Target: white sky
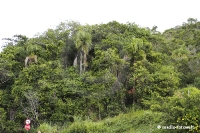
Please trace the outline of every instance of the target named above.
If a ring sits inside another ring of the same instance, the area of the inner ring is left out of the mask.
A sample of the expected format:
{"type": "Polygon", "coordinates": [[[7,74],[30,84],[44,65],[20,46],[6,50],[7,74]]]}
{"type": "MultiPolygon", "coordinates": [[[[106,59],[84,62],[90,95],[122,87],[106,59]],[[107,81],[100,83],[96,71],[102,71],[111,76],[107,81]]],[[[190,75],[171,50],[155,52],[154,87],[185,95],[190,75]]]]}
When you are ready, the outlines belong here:
{"type": "Polygon", "coordinates": [[[199,0],[0,0],[0,47],[2,46],[3,41],[1,41],[2,38],[7,38],[11,37],[16,34],[20,34],[25,35],[32,38],[35,34],[43,32],[49,28],[55,28],[60,22],[64,22],[66,20],[73,20],[78,21],[82,24],[95,24],[106,23],[115,20],[121,23],[134,22],[139,25],[143,27],[148,27],[152,28],[154,25],[158,26],[158,30],[162,32],[166,29],[176,27],[174,26],[180,25],[184,22],[186,22],[188,18],[196,18],[200,21],[200,10],[199,6],[200,2],[199,0]]]}

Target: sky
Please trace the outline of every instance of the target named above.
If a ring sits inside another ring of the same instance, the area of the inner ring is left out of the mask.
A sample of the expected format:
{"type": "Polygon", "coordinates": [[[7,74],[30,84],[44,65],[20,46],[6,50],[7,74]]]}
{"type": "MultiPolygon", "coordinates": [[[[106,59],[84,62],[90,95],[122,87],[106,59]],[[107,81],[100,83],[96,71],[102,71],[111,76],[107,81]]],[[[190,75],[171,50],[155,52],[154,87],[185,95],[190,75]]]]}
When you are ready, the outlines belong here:
{"type": "Polygon", "coordinates": [[[183,22],[187,22],[187,18],[195,18],[200,21],[200,16],[199,14],[200,10],[199,6],[200,2],[199,0],[0,0],[0,50],[1,52],[3,43],[2,38],[10,38],[16,34],[20,34],[25,35],[30,38],[37,34],[45,31],[49,28],[55,28],[60,22],[64,22],[67,20],[71,20],[80,22],[82,24],[94,24],[107,23],[114,20],[120,22],[120,23],[133,22],[143,27],[147,27],[152,28],[155,24],[158,28],[158,31],[162,32],[167,29],[172,28],[183,23],[183,22]]]}

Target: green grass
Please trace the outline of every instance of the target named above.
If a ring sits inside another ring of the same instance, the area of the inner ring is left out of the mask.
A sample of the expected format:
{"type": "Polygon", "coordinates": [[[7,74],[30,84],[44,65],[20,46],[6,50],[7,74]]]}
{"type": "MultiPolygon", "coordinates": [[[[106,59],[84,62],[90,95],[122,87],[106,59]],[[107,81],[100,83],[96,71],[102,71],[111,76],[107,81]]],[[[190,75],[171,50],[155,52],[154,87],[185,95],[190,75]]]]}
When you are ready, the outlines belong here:
{"type": "Polygon", "coordinates": [[[157,125],[161,124],[162,126],[162,114],[160,113],[148,111],[141,110],[139,111],[133,111],[126,114],[121,114],[115,117],[111,118],[107,118],[104,120],[96,122],[88,121],[76,121],[67,127],[63,127],[58,130],[60,128],[51,127],[46,126],[48,125],[43,124],[39,127],[42,132],[43,133],[91,133],[151,133],[156,132],[154,133],[160,132],[162,132],[157,129],[157,125]]]}

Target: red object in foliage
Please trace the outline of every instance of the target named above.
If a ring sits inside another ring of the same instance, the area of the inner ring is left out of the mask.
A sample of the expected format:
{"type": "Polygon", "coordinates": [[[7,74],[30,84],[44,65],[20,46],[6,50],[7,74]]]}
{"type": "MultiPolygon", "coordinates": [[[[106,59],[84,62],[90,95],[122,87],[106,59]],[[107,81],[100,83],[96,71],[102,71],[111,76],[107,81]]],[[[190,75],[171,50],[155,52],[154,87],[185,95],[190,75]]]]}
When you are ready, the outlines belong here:
{"type": "Polygon", "coordinates": [[[31,125],[27,124],[26,123],[25,128],[27,131],[30,130],[30,126],[31,125]]]}
{"type": "Polygon", "coordinates": [[[133,88],[127,91],[129,95],[130,94],[135,94],[135,88],[133,88]]]}

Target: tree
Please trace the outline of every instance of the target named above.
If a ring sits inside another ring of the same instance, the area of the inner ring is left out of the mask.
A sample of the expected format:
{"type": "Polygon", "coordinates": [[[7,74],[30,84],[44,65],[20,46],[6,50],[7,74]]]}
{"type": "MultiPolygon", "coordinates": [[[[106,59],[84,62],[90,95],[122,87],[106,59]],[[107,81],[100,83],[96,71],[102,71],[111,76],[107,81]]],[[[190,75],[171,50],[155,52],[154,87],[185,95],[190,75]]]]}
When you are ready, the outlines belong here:
{"type": "MultiPolygon", "coordinates": [[[[143,44],[144,44],[142,39],[131,37],[133,38],[128,39],[126,44],[125,44],[124,48],[127,52],[126,53],[128,54],[129,58],[131,58],[132,63],[138,61],[136,60],[140,58],[136,58],[139,57],[140,54],[138,53],[144,53],[142,52],[143,50],[142,51],[143,44]]],[[[146,55],[141,55],[144,56],[146,55]]]]}
{"type": "MultiPolygon", "coordinates": [[[[91,46],[92,42],[91,44],[91,35],[88,33],[82,30],[79,30],[76,35],[75,38],[75,44],[77,49],[79,49],[80,59],[80,65],[79,63],[80,67],[80,74],[82,71],[82,62],[84,66],[83,70],[85,71],[86,69],[87,64],[86,63],[87,59],[87,55],[91,46]],[[82,57],[83,55],[81,54],[84,54],[84,58],[82,57]],[[82,60],[83,58],[83,62],[82,60]]],[[[75,61],[77,60],[77,56],[76,55],[75,61]]]]}
{"type": "Polygon", "coordinates": [[[158,32],[157,29],[158,27],[157,26],[153,26],[151,30],[152,33],[155,34],[158,32]]]}
{"type": "Polygon", "coordinates": [[[24,96],[26,97],[27,102],[23,103],[21,103],[22,109],[23,107],[23,112],[26,116],[26,118],[32,118],[32,119],[35,123],[37,126],[39,123],[38,124],[39,120],[38,122],[39,118],[39,111],[38,113],[39,109],[39,98],[37,92],[29,91],[28,92],[24,92],[24,96]]]}
{"type": "Polygon", "coordinates": [[[187,22],[189,23],[187,24],[193,24],[197,22],[197,19],[192,18],[188,18],[187,22]]]}
{"type": "Polygon", "coordinates": [[[61,73],[62,70],[60,66],[58,61],[53,61],[55,62],[47,62],[44,64],[35,65],[35,64],[31,65],[25,69],[23,69],[20,73],[18,78],[13,85],[12,92],[12,96],[14,96],[14,104],[18,110],[16,114],[13,116],[18,117],[22,115],[25,116],[23,117],[28,116],[35,121],[34,125],[37,125],[39,120],[40,121],[47,118],[47,117],[51,117],[54,111],[53,108],[55,108],[57,100],[58,92],[61,89],[62,85],[62,77],[61,73]],[[21,112],[24,112],[25,110],[25,114],[21,114],[21,112]]]}
{"type": "Polygon", "coordinates": [[[147,100],[151,99],[153,93],[158,93],[160,96],[165,97],[173,95],[174,91],[178,88],[179,82],[179,73],[176,72],[174,67],[169,65],[170,66],[164,65],[159,64],[161,63],[154,63],[156,62],[151,63],[146,60],[142,60],[144,61],[139,61],[134,64],[134,72],[129,81],[131,84],[135,84],[135,87],[138,94],[138,98],[146,99],[147,100]]]}
{"type": "Polygon", "coordinates": [[[11,79],[11,77],[13,77],[14,76],[11,70],[9,70],[11,66],[10,62],[9,64],[8,61],[4,60],[4,62],[1,57],[0,62],[0,85],[7,82],[7,81],[11,79]]]}
{"type": "MultiPolygon", "coordinates": [[[[7,113],[6,110],[4,108],[0,107],[0,131],[3,131],[4,127],[5,129],[5,124],[7,116],[6,117],[7,113]]],[[[0,90],[0,101],[2,105],[3,101],[3,97],[2,99],[3,92],[4,91],[0,90]]]]}
{"type": "Polygon", "coordinates": [[[13,55],[10,53],[3,53],[3,51],[0,55],[0,87],[1,85],[1,84],[5,83],[10,80],[14,77],[14,72],[13,74],[12,68],[13,66],[16,62],[12,60],[13,55]]]}

